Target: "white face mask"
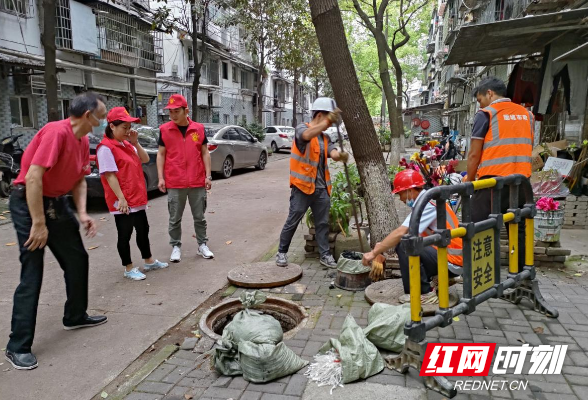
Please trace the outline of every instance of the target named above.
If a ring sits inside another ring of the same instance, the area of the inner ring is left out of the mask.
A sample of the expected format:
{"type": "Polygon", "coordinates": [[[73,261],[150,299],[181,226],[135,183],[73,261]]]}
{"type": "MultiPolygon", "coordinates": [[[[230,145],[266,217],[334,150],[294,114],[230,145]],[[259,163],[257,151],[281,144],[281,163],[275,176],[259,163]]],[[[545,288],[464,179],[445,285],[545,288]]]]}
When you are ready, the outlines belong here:
{"type": "Polygon", "coordinates": [[[108,125],[107,119],[98,119],[92,112],[92,117],[100,124],[97,126],[92,126],[92,133],[95,135],[99,136],[104,134],[105,130],[105,129],[108,125]]]}
{"type": "Polygon", "coordinates": [[[414,207],[416,200],[416,199],[409,198],[411,199],[407,199],[406,204],[408,207],[412,209],[414,207]]]}

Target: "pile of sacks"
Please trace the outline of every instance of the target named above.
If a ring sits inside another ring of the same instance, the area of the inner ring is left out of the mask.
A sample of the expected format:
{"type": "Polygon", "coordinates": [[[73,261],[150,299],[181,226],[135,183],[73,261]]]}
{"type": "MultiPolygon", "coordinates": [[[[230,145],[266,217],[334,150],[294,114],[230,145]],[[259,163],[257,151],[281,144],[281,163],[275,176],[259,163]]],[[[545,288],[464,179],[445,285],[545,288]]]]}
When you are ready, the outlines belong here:
{"type": "Polygon", "coordinates": [[[375,303],[368,313],[368,325],[364,330],[359,326],[351,315],[347,316],[338,339],[332,339],[321,348],[313,363],[305,374],[311,380],[317,382],[319,386],[331,385],[331,395],[334,388],[361,379],[365,379],[382,371],[385,366],[384,359],[377,348],[400,353],[405,344],[404,326],[410,319],[410,305],[395,306],[379,303],[375,303]]]}
{"type": "Polygon", "coordinates": [[[309,363],[298,356],[282,342],[283,338],[283,332],[280,323],[273,317],[250,308],[265,302],[267,297],[263,292],[255,291],[253,292],[245,292],[239,297],[245,309],[236,314],[231,322],[224,328],[222,337],[215,346],[214,363],[216,370],[221,374],[228,376],[242,375],[245,380],[255,383],[265,383],[289,375],[293,374],[309,363]]]}

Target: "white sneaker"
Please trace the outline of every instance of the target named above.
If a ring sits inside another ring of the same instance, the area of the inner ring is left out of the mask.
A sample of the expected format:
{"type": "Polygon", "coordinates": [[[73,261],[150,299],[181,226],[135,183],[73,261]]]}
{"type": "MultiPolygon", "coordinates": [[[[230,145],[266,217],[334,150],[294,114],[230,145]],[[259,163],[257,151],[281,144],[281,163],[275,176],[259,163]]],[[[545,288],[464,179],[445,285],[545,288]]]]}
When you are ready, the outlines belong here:
{"type": "Polygon", "coordinates": [[[206,259],[210,259],[214,257],[214,255],[210,250],[206,244],[204,243],[205,244],[201,244],[198,249],[197,254],[202,256],[202,257],[206,259]]]}
{"type": "Polygon", "coordinates": [[[180,262],[181,260],[181,248],[177,246],[174,246],[170,257],[170,261],[176,263],[180,262]]]}

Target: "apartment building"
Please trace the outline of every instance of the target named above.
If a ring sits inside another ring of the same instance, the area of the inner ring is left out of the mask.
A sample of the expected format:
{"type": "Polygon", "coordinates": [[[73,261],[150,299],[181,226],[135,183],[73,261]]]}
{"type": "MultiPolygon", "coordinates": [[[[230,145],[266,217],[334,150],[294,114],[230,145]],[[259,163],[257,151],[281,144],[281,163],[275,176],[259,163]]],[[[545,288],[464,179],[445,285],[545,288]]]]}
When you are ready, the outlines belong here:
{"type": "MultiPolygon", "coordinates": [[[[588,74],[588,56],[585,50],[585,44],[588,37],[588,28],[583,22],[588,15],[588,0],[565,0],[561,1],[539,0],[440,0],[432,13],[427,50],[429,56],[424,72],[425,87],[422,93],[421,106],[441,106],[439,114],[443,125],[467,137],[470,133],[474,115],[479,109],[471,91],[485,76],[496,76],[508,84],[508,95],[514,102],[524,105],[536,115],[536,141],[553,141],[565,138],[571,141],[578,141],[587,135],[586,122],[586,98],[588,74]]],[[[411,115],[413,119],[420,116],[416,111],[411,115]]]]}
{"type": "MultiPolygon", "coordinates": [[[[59,110],[62,117],[67,117],[70,101],[80,92],[91,90],[106,96],[108,107],[125,106],[145,124],[157,124],[157,96],[156,73],[163,70],[163,38],[160,32],[153,31],[151,22],[148,18],[149,0],[80,2],[73,0],[57,0],[56,17],[56,33],[59,110]]],[[[39,128],[47,122],[47,118],[44,77],[44,53],[40,38],[42,30],[42,8],[34,0],[0,0],[0,131],[3,136],[22,133],[21,145],[26,145],[39,128]]]]}
{"type": "MultiPolygon", "coordinates": [[[[245,37],[246,33],[241,27],[222,24],[233,10],[216,7],[213,2],[208,9],[207,35],[209,39],[208,48],[208,55],[201,69],[200,87],[197,97],[198,116],[199,122],[230,124],[237,124],[243,121],[250,123],[257,119],[257,95],[258,73],[251,55],[247,49],[245,37]]],[[[177,30],[171,33],[163,35],[164,59],[163,71],[157,76],[166,79],[165,83],[158,84],[158,123],[166,121],[170,118],[164,108],[170,96],[174,93],[183,93],[192,108],[191,95],[195,64],[191,37],[184,32],[177,30]]],[[[270,67],[267,72],[262,90],[262,125],[291,125],[293,118],[293,80],[285,73],[270,67]]],[[[302,84],[299,89],[298,121],[308,121],[311,96],[302,84]]],[[[186,12],[181,0],[167,2],[175,13],[186,12]]]]}

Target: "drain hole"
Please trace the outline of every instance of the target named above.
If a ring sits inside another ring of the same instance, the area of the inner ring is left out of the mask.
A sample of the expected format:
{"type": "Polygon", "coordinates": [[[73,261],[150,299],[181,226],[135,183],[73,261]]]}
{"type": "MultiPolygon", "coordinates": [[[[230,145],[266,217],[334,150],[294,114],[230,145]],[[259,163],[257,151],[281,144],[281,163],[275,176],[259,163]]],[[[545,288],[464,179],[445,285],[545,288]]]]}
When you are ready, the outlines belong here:
{"type": "MultiPolygon", "coordinates": [[[[265,302],[254,309],[266,314],[270,315],[279,321],[285,336],[290,332],[290,336],[294,336],[304,321],[306,321],[307,315],[304,308],[293,302],[284,299],[276,298],[269,298],[265,302]]],[[[243,309],[242,305],[238,299],[232,299],[231,301],[224,302],[213,308],[202,316],[199,324],[202,332],[214,340],[219,340],[224,329],[233,319],[235,315],[243,309]]]]}
{"type": "MultiPolygon", "coordinates": [[[[270,310],[263,310],[263,313],[270,315],[280,322],[283,332],[285,333],[295,328],[299,323],[295,319],[290,316],[276,311],[270,310]]],[[[213,324],[213,330],[215,334],[222,336],[223,331],[226,325],[227,325],[232,321],[234,316],[238,313],[236,312],[230,314],[223,318],[216,320],[213,324]]]]}

